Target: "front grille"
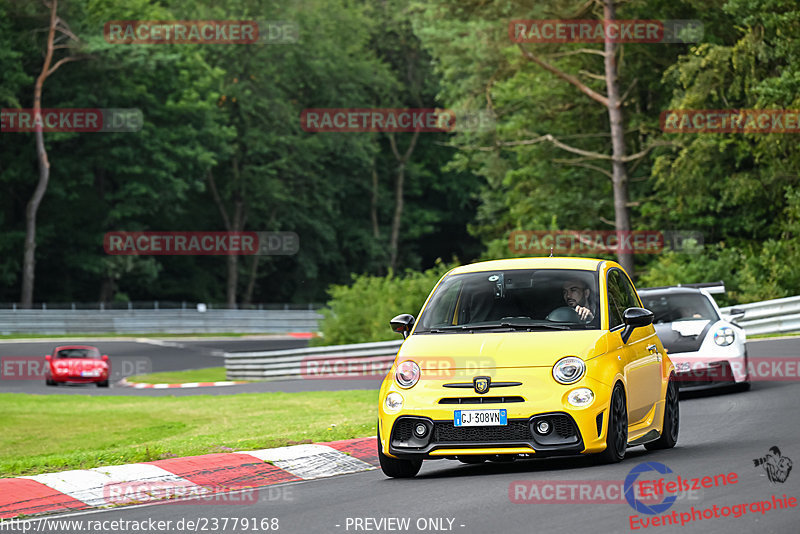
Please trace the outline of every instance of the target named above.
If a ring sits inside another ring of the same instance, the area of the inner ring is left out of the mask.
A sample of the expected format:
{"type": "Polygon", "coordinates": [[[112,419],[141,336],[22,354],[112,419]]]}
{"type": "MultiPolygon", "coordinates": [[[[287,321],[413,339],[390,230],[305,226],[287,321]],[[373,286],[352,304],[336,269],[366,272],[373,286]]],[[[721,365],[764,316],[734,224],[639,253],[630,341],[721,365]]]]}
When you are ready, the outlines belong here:
{"type": "Polygon", "coordinates": [[[468,442],[492,442],[515,441],[528,441],[532,438],[528,421],[508,421],[508,425],[504,426],[474,427],[456,427],[450,422],[434,422],[434,428],[433,441],[439,443],[468,442]]]}
{"type": "Polygon", "coordinates": [[[504,397],[467,397],[443,398],[439,400],[439,404],[484,404],[507,403],[514,403],[525,402],[522,396],[506,396],[504,397]]]}

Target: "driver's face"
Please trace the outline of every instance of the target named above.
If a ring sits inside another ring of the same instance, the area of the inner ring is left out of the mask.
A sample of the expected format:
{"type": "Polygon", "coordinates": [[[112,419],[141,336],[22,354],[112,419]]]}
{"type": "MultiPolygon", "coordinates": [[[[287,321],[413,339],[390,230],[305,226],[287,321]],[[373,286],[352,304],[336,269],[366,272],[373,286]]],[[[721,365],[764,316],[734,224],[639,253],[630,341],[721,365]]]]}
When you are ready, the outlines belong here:
{"type": "Polygon", "coordinates": [[[562,288],[562,295],[567,305],[573,308],[577,306],[585,306],[587,297],[589,292],[581,282],[576,280],[575,280],[565,282],[562,288]]]}

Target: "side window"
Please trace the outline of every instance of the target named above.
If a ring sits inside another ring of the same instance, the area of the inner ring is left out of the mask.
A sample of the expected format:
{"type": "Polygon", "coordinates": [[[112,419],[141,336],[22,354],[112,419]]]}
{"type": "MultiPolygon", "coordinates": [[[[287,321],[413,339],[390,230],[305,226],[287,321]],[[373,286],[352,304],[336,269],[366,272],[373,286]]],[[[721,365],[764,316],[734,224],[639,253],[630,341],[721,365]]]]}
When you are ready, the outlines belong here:
{"type": "Polygon", "coordinates": [[[623,324],[623,313],[625,308],[624,303],[625,298],[624,294],[624,290],[620,280],[621,276],[619,271],[615,269],[608,272],[607,280],[609,325],[609,329],[613,329],[623,324]]]}
{"type": "Polygon", "coordinates": [[[624,312],[627,308],[640,306],[639,302],[632,285],[626,276],[618,269],[612,269],[608,274],[607,284],[608,288],[609,316],[609,328],[611,329],[624,324],[624,312]]]}

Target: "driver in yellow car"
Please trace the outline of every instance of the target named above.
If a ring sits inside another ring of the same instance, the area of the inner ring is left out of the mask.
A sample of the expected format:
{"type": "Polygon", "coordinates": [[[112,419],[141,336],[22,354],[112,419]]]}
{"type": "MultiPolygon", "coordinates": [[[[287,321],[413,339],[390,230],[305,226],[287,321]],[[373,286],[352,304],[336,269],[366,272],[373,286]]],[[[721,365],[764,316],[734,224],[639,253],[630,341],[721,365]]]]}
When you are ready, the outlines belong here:
{"type": "Polygon", "coordinates": [[[581,320],[590,321],[594,319],[594,315],[589,306],[590,291],[584,282],[578,279],[572,279],[564,282],[562,289],[562,295],[567,305],[575,310],[581,320]]]}

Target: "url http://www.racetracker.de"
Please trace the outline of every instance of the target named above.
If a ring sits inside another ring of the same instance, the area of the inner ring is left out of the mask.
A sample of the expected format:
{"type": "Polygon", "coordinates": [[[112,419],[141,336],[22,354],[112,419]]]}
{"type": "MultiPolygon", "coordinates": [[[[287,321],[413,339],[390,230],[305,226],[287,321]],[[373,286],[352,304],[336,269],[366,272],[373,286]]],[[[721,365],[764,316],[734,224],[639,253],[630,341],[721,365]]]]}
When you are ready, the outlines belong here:
{"type": "Polygon", "coordinates": [[[150,533],[173,532],[238,532],[243,531],[255,533],[260,532],[272,532],[281,530],[279,518],[261,517],[200,517],[191,519],[163,520],[146,519],[140,520],[85,520],[50,518],[0,520],[0,532],[21,532],[25,534],[29,532],[124,532],[150,533]]]}

